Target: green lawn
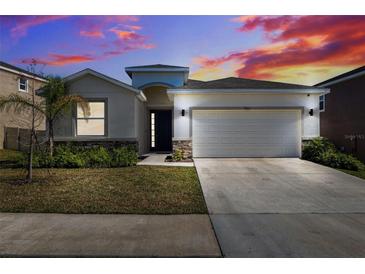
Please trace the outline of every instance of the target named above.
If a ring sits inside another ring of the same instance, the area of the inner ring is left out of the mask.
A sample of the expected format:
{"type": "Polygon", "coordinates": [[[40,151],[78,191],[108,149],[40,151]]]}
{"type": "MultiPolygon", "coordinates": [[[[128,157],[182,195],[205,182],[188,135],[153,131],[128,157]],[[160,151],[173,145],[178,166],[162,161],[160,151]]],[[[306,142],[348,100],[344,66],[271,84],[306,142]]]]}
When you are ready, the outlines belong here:
{"type": "Polygon", "coordinates": [[[341,169],[337,169],[345,173],[347,173],[354,176],[361,178],[365,180],[365,168],[358,171],[354,171],[341,169]]]}
{"type": "Polygon", "coordinates": [[[17,151],[13,150],[4,149],[0,149],[0,165],[2,165],[13,162],[14,161],[20,156],[22,155],[22,152],[17,151]]]}
{"type": "Polygon", "coordinates": [[[24,171],[20,169],[0,169],[0,212],[43,212],[66,213],[123,213],[146,214],[176,214],[207,213],[206,207],[195,168],[177,167],[168,167],[134,166],[136,167],[116,168],[72,169],[34,169],[34,183],[22,185],[10,184],[24,176],[24,171]]]}

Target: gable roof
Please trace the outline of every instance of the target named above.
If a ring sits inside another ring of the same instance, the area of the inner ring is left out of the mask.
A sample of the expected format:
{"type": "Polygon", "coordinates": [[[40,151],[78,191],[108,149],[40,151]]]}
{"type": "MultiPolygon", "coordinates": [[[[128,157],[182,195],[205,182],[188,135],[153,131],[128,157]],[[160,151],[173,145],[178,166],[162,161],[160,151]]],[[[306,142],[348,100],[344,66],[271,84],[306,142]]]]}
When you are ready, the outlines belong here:
{"type": "Polygon", "coordinates": [[[38,80],[45,82],[47,82],[47,78],[41,75],[34,73],[30,72],[26,70],[10,64],[2,61],[0,61],[0,68],[1,68],[8,71],[19,74],[23,74],[26,76],[30,77],[34,77],[38,80]]]}
{"type": "Polygon", "coordinates": [[[128,76],[132,78],[132,73],[135,72],[183,72],[188,73],[189,71],[189,67],[178,66],[159,64],[153,64],[151,65],[133,66],[125,68],[125,72],[129,75],[128,76]]]}
{"type": "Polygon", "coordinates": [[[184,86],[168,89],[168,94],[225,94],[242,93],[251,94],[255,93],[270,94],[308,94],[312,93],[314,94],[329,93],[329,89],[302,85],[279,82],[250,79],[233,77],[224,78],[210,81],[202,81],[189,79],[184,86]]]}
{"type": "Polygon", "coordinates": [[[308,89],[308,88],[312,89],[314,87],[303,85],[293,84],[280,82],[268,81],[252,79],[233,77],[224,78],[215,80],[207,81],[203,81],[188,79],[187,83],[183,86],[178,88],[191,89],[308,89]]]}
{"type": "Polygon", "coordinates": [[[342,74],[338,75],[334,77],[319,83],[313,86],[323,87],[340,82],[347,80],[363,75],[365,75],[365,65],[360,67],[342,74]]]}
{"type": "Polygon", "coordinates": [[[64,78],[65,81],[72,81],[86,75],[92,75],[96,77],[104,80],[118,86],[122,87],[131,91],[134,92],[141,101],[146,101],[146,98],[142,91],[135,88],[121,81],[96,71],[89,68],[85,69],[70,75],[64,78]]]}
{"type": "Polygon", "coordinates": [[[127,67],[124,69],[128,69],[145,68],[182,68],[189,69],[189,67],[177,66],[170,65],[158,64],[154,64],[150,65],[134,66],[127,67]]]}

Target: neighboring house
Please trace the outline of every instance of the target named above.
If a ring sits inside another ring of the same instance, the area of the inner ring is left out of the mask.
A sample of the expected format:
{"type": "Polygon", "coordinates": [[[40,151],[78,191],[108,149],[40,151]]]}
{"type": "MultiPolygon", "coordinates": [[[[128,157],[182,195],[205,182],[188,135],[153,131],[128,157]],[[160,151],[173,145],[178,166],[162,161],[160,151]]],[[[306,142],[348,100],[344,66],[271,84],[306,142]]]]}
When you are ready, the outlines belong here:
{"type": "MultiPolygon", "coordinates": [[[[48,81],[45,78],[9,64],[4,62],[0,61],[0,96],[7,96],[13,93],[23,94],[21,95],[25,96],[31,96],[30,93],[31,92],[33,83],[36,91],[38,89],[48,81]]],[[[16,113],[13,111],[5,112],[7,111],[0,111],[0,149],[4,148],[5,134],[5,127],[30,128],[31,124],[31,118],[28,113],[23,112],[21,113],[16,113]]],[[[37,121],[37,130],[45,130],[45,121],[37,121]]],[[[42,99],[36,95],[36,100],[40,100],[42,99]]]]}
{"type": "Polygon", "coordinates": [[[320,114],[321,136],[326,137],[333,142],[337,147],[346,152],[353,154],[363,161],[365,161],[365,66],[356,69],[327,80],[316,85],[316,87],[330,88],[332,93],[321,96],[320,114]]]}
{"type": "Polygon", "coordinates": [[[86,69],[65,78],[70,85],[71,92],[83,96],[89,100],[91,112],[89,117],[85,117],[81,109],[75,109],[72,114],[57,122],[56,127],[56,141],[64,141],[128,143],[138,144],[139,153],[171,151],[178,148],[183,149],[185,156],[202,157],[301,157],[302,140],[320,136],[319,111],[319,96],[329,92],[327,88],[322,88],[275,82],[230,77],[211,81],[188,80],[189,68],[163,65],[150,65],[146,66],[127,67],[125,70],[133,82],[131,86],[90,69],[86,69]]]}

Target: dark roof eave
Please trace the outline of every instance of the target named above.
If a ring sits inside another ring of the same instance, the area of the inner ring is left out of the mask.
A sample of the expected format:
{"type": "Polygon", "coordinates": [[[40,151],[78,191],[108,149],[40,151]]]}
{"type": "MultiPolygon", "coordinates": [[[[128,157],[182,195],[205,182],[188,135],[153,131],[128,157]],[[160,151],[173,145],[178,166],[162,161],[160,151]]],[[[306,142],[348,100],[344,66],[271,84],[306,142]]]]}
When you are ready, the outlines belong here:
{"type": "Polygon", "coordinates": [[[2,61],[0,61],[0,66],[2,66],[9,69],[10,70],[17,71],[20,75],[21,73],[36,77],[45,81],[47,81],[49,80],[45,77],[41,75],[34,73],[30,72],[26,70],[10,64],[2,61]]]}
{"type": "Polygon", "coordinates": [[[355,69],[341,74],[326,80],[316,84],[313,86],[325,86],[332,83],[336,83],[344,81],[348,79],[351,79],[365,74],[365,66],[362,66],[355,69]]]}

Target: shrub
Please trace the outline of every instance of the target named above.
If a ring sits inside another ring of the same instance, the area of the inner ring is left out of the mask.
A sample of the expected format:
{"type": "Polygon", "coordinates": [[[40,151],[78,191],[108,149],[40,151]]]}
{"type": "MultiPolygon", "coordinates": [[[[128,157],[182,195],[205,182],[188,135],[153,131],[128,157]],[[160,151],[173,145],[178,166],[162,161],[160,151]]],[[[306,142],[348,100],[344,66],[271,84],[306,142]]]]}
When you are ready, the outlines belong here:
{"type": "Polygon", "coordinates": [[[324,138],[315,138],[311,140],[306,144],[304,146],[302,154],[302,158],[310,161],[319,162],[322,157],[323,153],[327,152],[328,151],[336,151],[336,149],[334,145],[326,139],[324,138]]]}
{"type": "Polygon", "coordinates": [[[359,160],[352,156],[339,152],[333,144],[324,138],[315,138],[305,145],[303,149],[302,158],[311,161],[318,163],[335,168],[354,170],[356,171],[361,169],[365,166],[359,160]]]}
{"type": "MultiPolygon", "coordinates": [[[[33,152],[33,154],[32,163],[34,168],[43,167],[52,167],[53,165],[53,160],[49,155],[47,152],[37,150],[33,152]]],[[[15,160],[15,167],[26,167],[28,162],[28,154],[26,153],[21,153],[23,154],[19,154],[15,160]]]]}
{"type": "Polygon", "coordinates": [[[135,147],[128,146],[124,147],[114,148],[112,152],[112,166],[116,167],[127,166],[131,166],[136,165],[136,164],[138,160],[138,155],[134,148],[135,147]]]}
{"type": "MultiPolygon", "coordinates": [[[[122,147],[116,148],[112,150],[108,150],[102,146],[87,148],[79,146],[67,145],[59,145],[55,147],[54,157],[50,157],[47,151],[35,151],[33,158],[33,167],[39,168],[40,167],[74,168],[89,167],[111,167],[109,166],[118,167],[131,166],[136,165],[138,158],[137,152],[134,146],[122,147]]],[[[22,154],[17,159],[15,165],[19,167],[25,167],[27,163],[27,154],[22,154]]]]}
{"type": "Polygon", "coordinates": [[[172,156],[174,162],[175,161],[179,161],[183,160],[183,150],[179,149],[175,149],[172,156]]]}
{"type": "Polygon", "coordinates": [[[79,154],[83,155],[86,162],[86,166],[91,167],[109,167],[111,163],[111,156],[108,151],[108,150],[101,146],[98,147],[89,149],[85,149],[83,152],[79,153],[79,154]]]}
{"type": "Polygon", "coordinates": [[[54,153],[53,162],[53,166],[56,167],[77,168],[81,167],[85,167],[86,163],[81,153],[75,152],[73,150],[71,146],[62,146],[62,145],[56,147],[54,153]]]}

